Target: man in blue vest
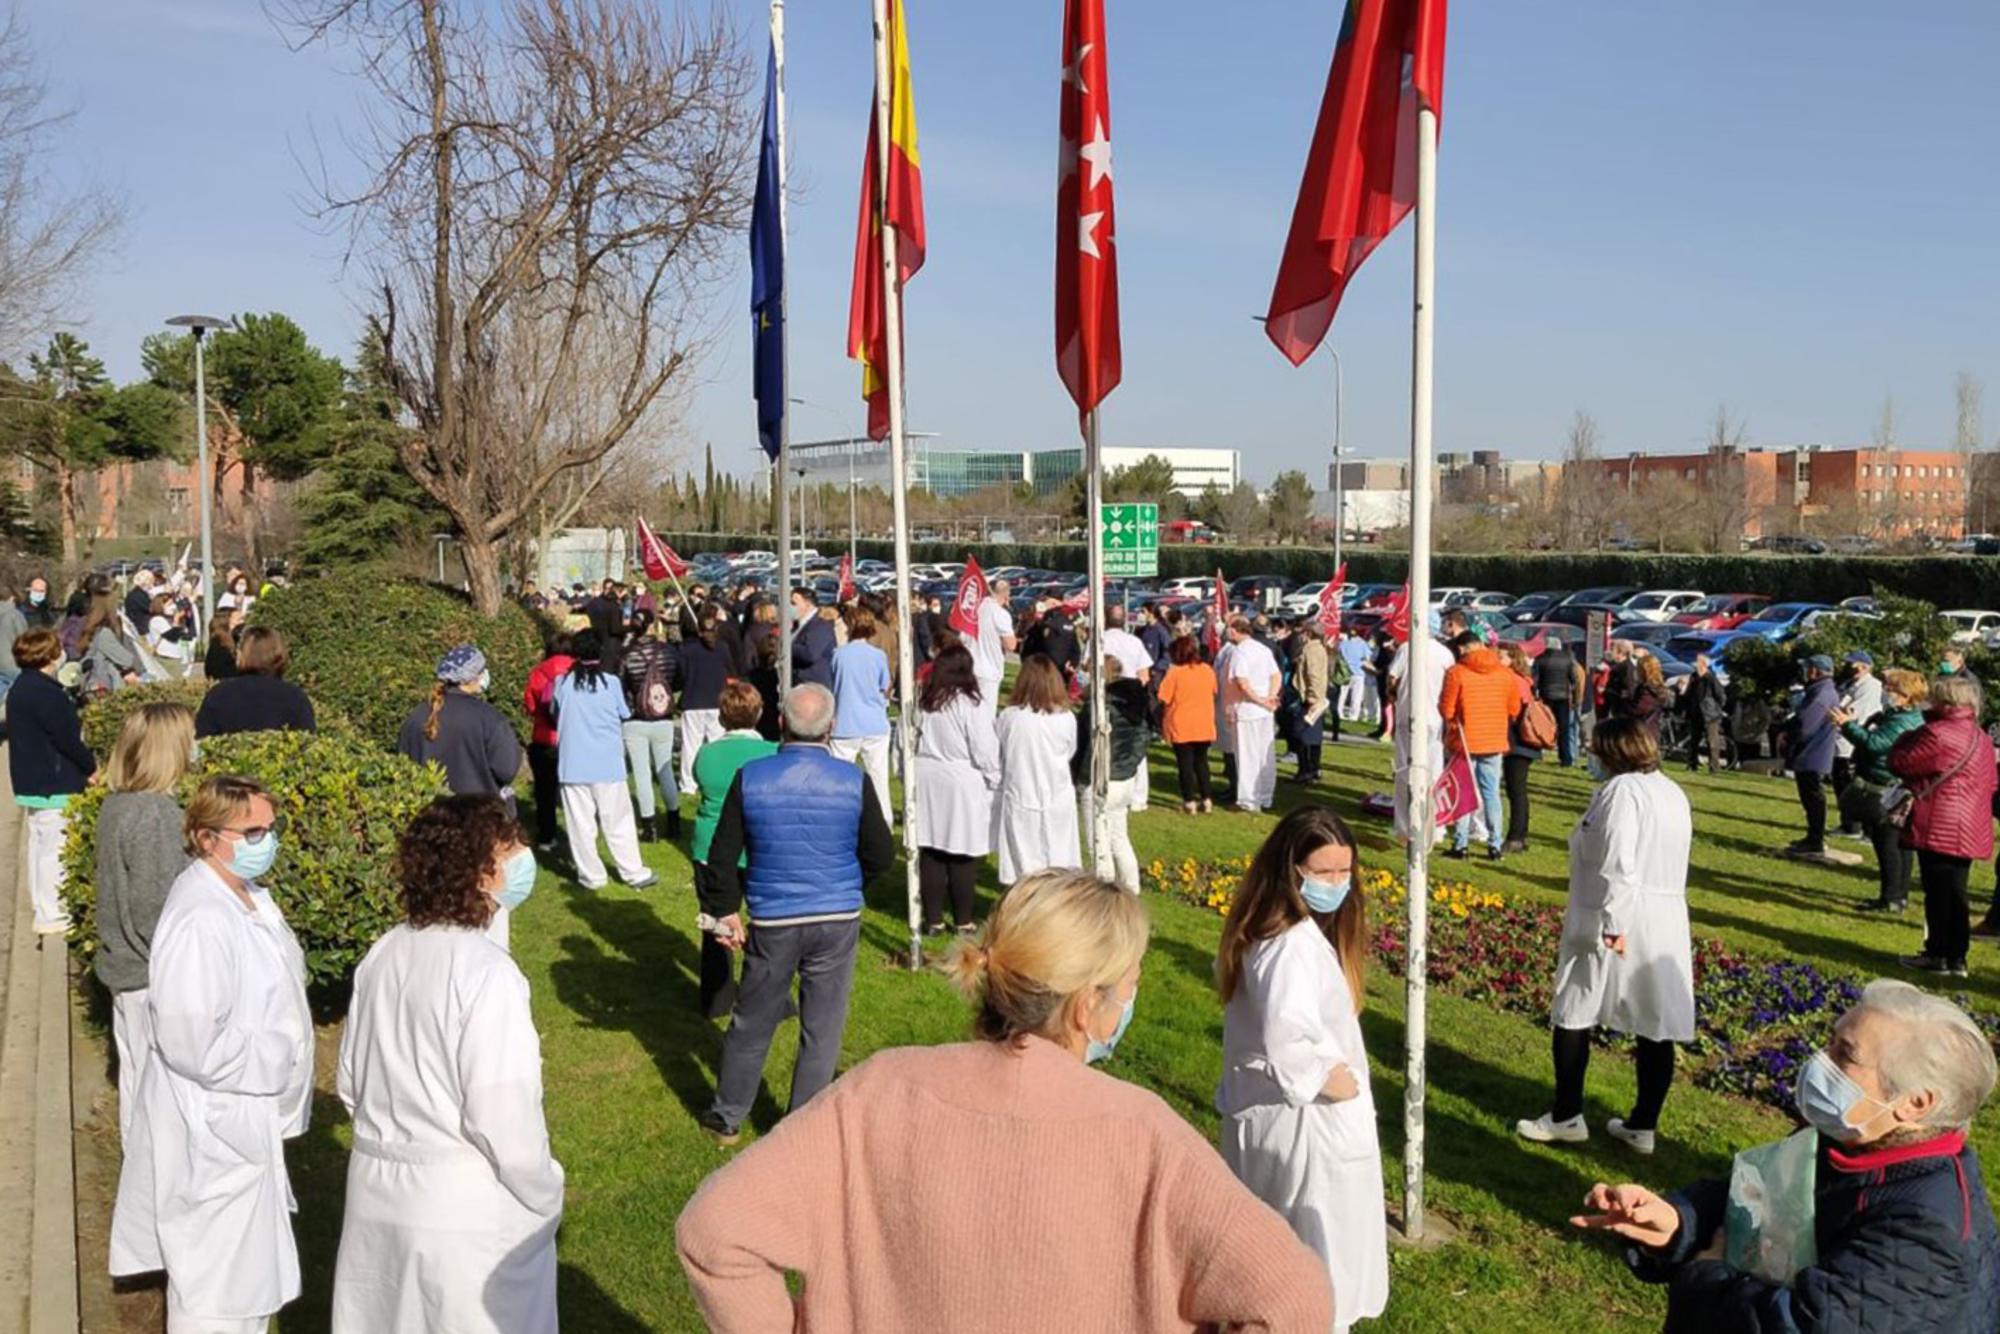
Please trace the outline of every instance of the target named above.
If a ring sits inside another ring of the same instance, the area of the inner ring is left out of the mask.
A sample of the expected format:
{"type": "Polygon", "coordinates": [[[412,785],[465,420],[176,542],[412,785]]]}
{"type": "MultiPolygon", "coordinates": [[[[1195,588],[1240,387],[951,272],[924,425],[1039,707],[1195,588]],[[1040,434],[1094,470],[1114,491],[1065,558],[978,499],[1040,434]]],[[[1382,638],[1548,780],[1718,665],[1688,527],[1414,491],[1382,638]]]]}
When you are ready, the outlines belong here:
{"type": "Polygon", "coordinates": [[[839,1054],[859,937],[863,885],[894,862],[894,844],[887,820],[864,770],[831,754],[827,744],[834,723],[834,698],[829,688],[811,683],[795,686],[782,701],[784,742],[777,754],[745,764],[729,788],[709,851],[710,874],[698,924],[727,948],[743,950],[745,962],[724,1045],[715,1100],[699,1121],[721,1144],[735,1143],[758,1090],[771,1039],[789,1007],[793,977],[798,977],[800,1037],[788,1108],[796,1111],[832,1080],[839,1054]],[[752,926],[746,933],[738,907],[746,903],[752,926]]]}

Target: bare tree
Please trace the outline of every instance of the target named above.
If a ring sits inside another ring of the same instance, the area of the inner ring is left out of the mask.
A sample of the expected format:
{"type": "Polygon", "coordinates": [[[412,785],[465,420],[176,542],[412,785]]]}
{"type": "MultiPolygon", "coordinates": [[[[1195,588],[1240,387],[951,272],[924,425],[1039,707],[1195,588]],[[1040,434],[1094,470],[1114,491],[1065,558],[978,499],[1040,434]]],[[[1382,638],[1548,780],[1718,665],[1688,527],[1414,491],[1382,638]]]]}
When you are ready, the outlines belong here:
{"type": "Polygon", "coordinates": [[[1873,434],[1874,447],[1880,449],[1893,449],[1897,447],[1897,435],[1896,406],[1893,394],[1885,393],[1876,427],[1873,434]]]}
{"type": "Polygon", "coordinates": [[[1739,549],[1753,513],[1742,454],[1747,440],[1747,425],[1733,418],[1727,406],[1719,403],[1704,443],[1706,455],[1704,481],[1693,499],[1691,520],[1701,549],[1711,552],[1735,552],[1739,549]]]}
{"type": "Polygon", "coordinates": [[[1560,550],[1576,550],[1591,547],[1601,549],[1613,526],[1615,504],[1626,488],[1614,486],[1607,474],[1599,450],[1599,431],[1593,415],[1580,409],[1575,413],[1564,447],[1562,474],[1556,489],[1553,518],[1555,546],[1560,550]]]}
{"type": "Polygon", "coordinates": [[[122,205],[113,195],[92,186],[63,190],[50,183],[44,168],[71,113],[52,109],[27,31],[11,6],[0,26],[0,341],[0,354],[20,351],[68,324],[82,277],[115,235],[122,220],[122,205]]]}
{"type": "Polygon", "coordinates": [[[358,153],[373,173],[360,191],[346,194],[321,181],[322,213],[352,226],[352,255],[369,266],[381,294],[376,330],[396,394],[417,428],[402,447],[402,464],[456,525],[474,604],[490,613],[499,609],[501,553],[562,476],[595,468],[639,429],[662,394],[688,376],[705,340],[699,316],[746,218],[753,123],[750,66],[726,20],[663,15],[650,0],[509,0],[490,9],[464,0],[283,0],[301,41],[342,38],[357,46],[379,110],[358,153]],[[598,400],[579,409],[573,398],[585,386],[598,400]]]}

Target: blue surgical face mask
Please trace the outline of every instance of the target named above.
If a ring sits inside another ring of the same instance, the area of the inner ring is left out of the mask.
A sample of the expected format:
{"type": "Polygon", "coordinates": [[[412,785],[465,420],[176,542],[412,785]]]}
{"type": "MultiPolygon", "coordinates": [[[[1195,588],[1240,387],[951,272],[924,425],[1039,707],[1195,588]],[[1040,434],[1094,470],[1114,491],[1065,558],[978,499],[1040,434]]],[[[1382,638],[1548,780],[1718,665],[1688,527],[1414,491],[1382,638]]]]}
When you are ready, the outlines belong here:
{"type": "Polygon", "coordinates": [[[40,606],[45,603],[47,596],[45,591],[37,591],[31,590],[29,594],[29,600],[32,605],[40,606]]]}
{"type": "Polygon", "coordinates": [[[1819,1133],[1839,1143],[1853,1143],[1861,1137],[1863,1130],[1847,1121],[1847,1112],[1862,1102],[1875,1102],[1882,1107],[1888,1106],[1872,1098],[1823,1051],[1818,1051],[1801,1069],[1795,1089],[1795,1098],[1801,1115],[1819,1133]]]}
{"type": "Polygon", "coordinates": [[[1308,875],[1302,875],[1299,892],[1309,908],[1318,913],[1334,913],[1342,906],[1351,891],[1352,881],[1351,875],[1343,875],[1335,881],[1318,880],[1308,875]]]}
{"type": "Polygon", "coordinates": [[[275,862],[279,849],[279,836],[273,831],[256,840],[240,837],[233,840],[233,849],[229,864],[231,872],[245,881],[254,881],[268,872],[275,862]]]}
{"type": "Polygon", "coordinates": [[[1136,987],[1133,996],[1125,1001],[1119,1022],[1110,1036],[1102,1040],[1093,1038],[1089,1041],[1085,1057],[1086,1063],[1095,1064],[1109,1058],[1126,1032],[1132,1018],[1136,997],[1136,987]]]}
{"type": "Polygon", "coordinates": [[[189,758],[189,764],[190,768],[198,767],[201,755],[201,748],[199,740],[192,742],[189,758]]]}
{"type": "Polygon", "coordinates": [[[483,669],[476,683],[476,690],[482,693],[486,692],[489,688],[491,682],[490,671],[483,669]]]}
{"type": "Polygon", "coordinates": [[[528,899],[534,887],[539,867],[531,849],[522,846],[507,860],[502,869],[504,878],[502,887],[494,896],[500,906],[511,911],[517,908],[528,899]]]}

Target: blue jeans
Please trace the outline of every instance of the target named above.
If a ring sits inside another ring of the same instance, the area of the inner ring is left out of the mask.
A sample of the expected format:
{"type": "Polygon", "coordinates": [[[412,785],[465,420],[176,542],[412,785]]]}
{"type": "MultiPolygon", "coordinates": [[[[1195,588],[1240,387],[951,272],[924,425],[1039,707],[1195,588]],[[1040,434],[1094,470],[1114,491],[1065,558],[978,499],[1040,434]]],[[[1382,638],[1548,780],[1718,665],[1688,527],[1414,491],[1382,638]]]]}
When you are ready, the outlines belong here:
{"type": "Polygon", "coordinates": [[[673,775],[675,724],[673,720],[649,720],[629,719],[621,723],[621,732],[640,819],[653,819],[656,812],[654,785],[656,781],[667,805],[678,806],[679,794],[673,775]]]}
{"type": "MultiPolygon", "coordinates": [[[[1489,848],[1498,849],[1504,838],[1501,787],[1504,755],[1473,756],[1471,763],[1480,799],[1481,810],[1486,827],[1489,848]]],[[[1470,840],[1472,816],[1467,816],[1453,824],[1454,847],[1459,850],[1467,849],[1470,840]]]]}

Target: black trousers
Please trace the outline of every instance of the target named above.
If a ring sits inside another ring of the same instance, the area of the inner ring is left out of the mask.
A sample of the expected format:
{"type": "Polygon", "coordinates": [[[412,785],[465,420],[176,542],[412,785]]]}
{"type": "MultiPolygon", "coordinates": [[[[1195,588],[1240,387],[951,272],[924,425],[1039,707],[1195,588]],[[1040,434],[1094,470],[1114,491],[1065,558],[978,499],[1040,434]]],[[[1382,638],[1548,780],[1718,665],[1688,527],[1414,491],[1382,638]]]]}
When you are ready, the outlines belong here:
{"type": "Polygon", "coordinates": [[[1214,800],[1219,804],[1234,804],[1238,783],[1237,764],[1233,748],[1225,747],[1222,752],[1223,764],[1223,778],[1222,789],[1214,795],[1214,800]]]}
{"type": "Polygon", "coordinates": [[[1209,764],[1210,742],[1175,743],[1173,747],[1176,761],[1181,799],[1185,802],[1212,800],[1209,764]]]}
{"type": "Polygon", "coordinates": [[[1836,813],[1841,814],[1839,827],[1842,832],[1852,832],[1854,826],[1850,825],[1843,812],[1840,801],[1854,780],[1853,762],[1851,758],[1836,756],[1830,778],[1836,813]]]}
{"type": "MultiPolygon", "coordinates": [[[[1675,1064],[1675,1045],[1670,1042],[1637,1038],[1635,1056],[1637,1091],[1632,1110],[1625,1123],[1629,1130],[1654,1130],[1672,1081],[1675,1064]]],[[[1566,1121],[1582,1114],[1585,1079],[1590,1056],[1591,1030],[1557,1028],[1553,1029],[1553,1053],[1555,1069],[1555,1098],[1551,1113],[1553,1120],[1566,1121]]]]}
{"type": "Polygon", "coordinates": [[[1572,767],[1575,762],[1575,755],[1572,740],[1572,702],[1566,698],[1545,700],[1555,721],[1559,765],[1566,768],[1572,767]]]}
{"type": "Polygon", "coordinates": [[[1795,774],[1798,795],[1806,817],[1806,833],[1803,843],[1807,851],[1824,851],[1827,814],[1826,779],[1824,774],[1799,772],[1795,774]]]}
{"type": "Polygon", "coordinates": [[[537,844],[545,845],[556,841],[559,836],[558,821],[561,799],[558,775],[556,746],[544,743],[531,743],[527,751],[534,793],[535,807],[534,837],[537,844]]]}
{"type": "Polygon", "coordinates": [[[1880,798],[1871,787],[1864,786],[1861,791],[1843,802],[1843,809],[1851,809],[1861,828],[1873,846],[1878,862],[1878,901],[1885,905],[1902,905],[1907,901],[1908,884],[1914,860],[1912,851],[1900,845],[1901,828],[1884,818],[1880,798]]]}
{"type": "Polygon", "coordinates": [[[962,928],[973,924],[976,879],[982,859],[922,847],[919,851],[919,884],[923,923],[926,930],[941,929],[947,896],[949,897],[954,924],[962,928]]]}
{"type": "Polygon", "coordinates": [[[1503,757],[1503,780],[1507,811],[1507,841],[1525,843],[1528,836],[1529,819],[1528,792],[1528,776],[1534,761],[1528,757],[1509,754],[1503,757]]]}
{"type": "Polygon", "coordinates": [[[1924,900],[1926,931],[1925,954],[1952,964],[1963,964],[1967,957],[1970,940],[1970,918],[1968,892],[1970,860],[1919,849],[1917,859],[1924,900]]]}
{"type": "Polygon", "coordinates": [[[1703,719],[1698,714],[1689,717],[1687,767],[1691,773],[1700,767],[1702,751],[1706,749],[1708,771],[1712,774],[1724,766],[1724,751],[1721,719],[1703,719]]]}
{"type": "MultiPolygon", "coordinates": [[[[701,932],[698,984],[698,1001],[700,1012],[709,1019],[720,1018],[730,1013],[737,996],[734,954],[719,943],[711,933],[701,932]]],[[[710,872],[706,863],[695,863],[693,870],[697,885],[698,899],[708,897],[710,872]]]]}

